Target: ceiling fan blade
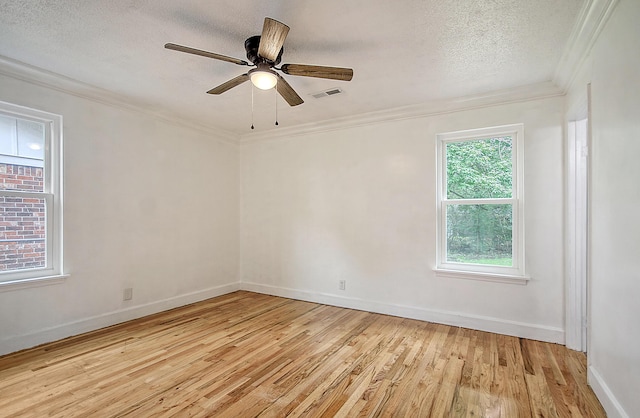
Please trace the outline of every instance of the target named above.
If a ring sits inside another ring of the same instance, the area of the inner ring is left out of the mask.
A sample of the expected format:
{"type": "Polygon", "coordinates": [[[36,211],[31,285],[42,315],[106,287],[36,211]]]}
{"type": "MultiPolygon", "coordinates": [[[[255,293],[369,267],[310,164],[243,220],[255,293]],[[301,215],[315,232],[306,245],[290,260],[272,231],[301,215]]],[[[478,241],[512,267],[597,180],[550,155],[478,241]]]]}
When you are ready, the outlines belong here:
{"type": "Polygon", "coordinates": [[[305,102],[286,81],[283,77],[276,73],[278,80],[276,87],[277,91],[284,99],[291,106],[296,106],[305,102]]]}
{"type": "Polygon", "coordinates": [[[353,70],[349,68],[333,67],[298,64],[285,64],[281,66],[281,70],[286,74],[297,76],[315,77],[317,78],[332,79],[346,81],[350,81],[353,76],[353,70]]]}
{"type": "Polygon", "coordinates": [[[214,94],[218,95],[223,93],[249,80],[249,76],[245,73],[230,80],[206,92],[209,94],[214,94]]]}
{"type": "Polygon", "coordinates": [[[258,55],[272,62],[275,62],[283,45],[290,28],[286,25],[269,17],[265,18],[258,51],[258,55]]]}
{"type": "Polygon", "coordinates": [[[182,52],[193,54],[215,59],[233,63],[239,65],[250,65],[246,61],[227,56],[206,51],[184,46],[171,43],[165,44],[165,48],[182,52]]]}

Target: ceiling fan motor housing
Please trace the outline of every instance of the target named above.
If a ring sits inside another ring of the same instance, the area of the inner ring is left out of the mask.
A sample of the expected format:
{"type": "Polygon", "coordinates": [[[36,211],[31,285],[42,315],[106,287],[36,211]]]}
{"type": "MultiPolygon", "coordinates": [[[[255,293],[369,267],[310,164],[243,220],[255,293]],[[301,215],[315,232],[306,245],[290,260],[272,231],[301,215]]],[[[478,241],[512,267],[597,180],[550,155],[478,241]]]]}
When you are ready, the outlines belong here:
{"type": "Polygon", "coordinates": [[[263,57],[259,56],[258,51],[260,43],[261,35],[256,35],[246,39],[244,45],[245,45],[246,55],[249,61],[256,65],[263,63],[267,64],[271,67],[280,63],[284,49],[282,46],[275,61],[271,61],[263,57]]]}

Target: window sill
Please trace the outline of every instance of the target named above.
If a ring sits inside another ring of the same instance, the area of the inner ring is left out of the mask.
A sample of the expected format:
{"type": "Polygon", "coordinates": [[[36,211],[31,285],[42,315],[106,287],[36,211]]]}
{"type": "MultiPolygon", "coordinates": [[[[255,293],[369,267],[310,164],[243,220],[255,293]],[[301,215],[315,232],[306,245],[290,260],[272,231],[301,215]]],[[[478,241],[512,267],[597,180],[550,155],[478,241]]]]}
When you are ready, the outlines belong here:
{"type": "Polygon", "coordinates": [[[57,275],[24,279],[19,279],[1,282],[0,283],[0,292],[5,292],[24,289],[29,288],[39,287],[51,285],[60,284],[66,281],[69,276],[68,274],[60,274],[62,275],[57,275]]]}
{"type": "Polygon", "coordinates": [[[461,279],[486,281],[511,284],[526,285],[531,277],[525,276],[505,275],[501,274],[476,272],[444,269],[433,269],[437,277],[443,277],[461,279]]]}

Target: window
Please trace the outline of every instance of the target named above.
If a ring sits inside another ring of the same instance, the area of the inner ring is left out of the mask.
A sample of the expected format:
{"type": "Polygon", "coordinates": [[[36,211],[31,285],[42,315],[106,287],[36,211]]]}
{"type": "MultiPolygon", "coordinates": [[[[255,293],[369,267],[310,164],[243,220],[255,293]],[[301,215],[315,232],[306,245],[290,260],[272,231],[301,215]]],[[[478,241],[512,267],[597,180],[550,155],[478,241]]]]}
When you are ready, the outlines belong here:
{"type": "Polygon", "coordinates": [[[437,272],[464,277],[517,279],[524,279],[524,246],[522,182],[523,176],[523,124],[441,134],[437,136],[438,156],[438,185],[437,189],[438,215],[437,272]]]}
{"type": "Polygon", "coordinates": [[[62,273],[61,243],[62,219],[61,168],[61,134],[62,118],[57,115],[0,102],[0,285],[24,280],[58,276],[62,273]]]}

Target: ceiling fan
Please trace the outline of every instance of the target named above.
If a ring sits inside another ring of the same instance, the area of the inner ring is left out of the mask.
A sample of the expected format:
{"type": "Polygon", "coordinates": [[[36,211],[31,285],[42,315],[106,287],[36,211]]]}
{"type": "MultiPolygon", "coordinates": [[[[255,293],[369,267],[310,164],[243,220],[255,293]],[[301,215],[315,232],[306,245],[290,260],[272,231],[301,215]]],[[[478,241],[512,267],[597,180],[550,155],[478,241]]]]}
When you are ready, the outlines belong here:
{"type": "Polygon", "coordinates": [[[208,91],[209,94],[221,94],[249,80],[258,88],[266,90],[276,87],[277,91],[290,106],[296,106],[304,103],[302,99],[280,74],[273,70],[277,70],[289,75],[349,81],[353,78],[353,70],[349,68],[332,67],[300,64],[283,64],[280,68],[276,67],[281,61],[283,50],[283,45],[290,28],[286,25],[276,20],[267,17],[264,21],[262,34],[250,37],[245,42],[246,55],[251,64],[246,61],[206,51],[171,43],[165,44],[165,48],[220,60],[243,66],[256,66],[246,73],[238,76],[208,91]]]}

